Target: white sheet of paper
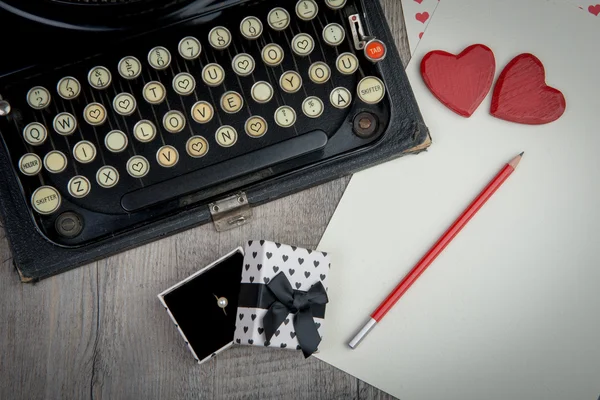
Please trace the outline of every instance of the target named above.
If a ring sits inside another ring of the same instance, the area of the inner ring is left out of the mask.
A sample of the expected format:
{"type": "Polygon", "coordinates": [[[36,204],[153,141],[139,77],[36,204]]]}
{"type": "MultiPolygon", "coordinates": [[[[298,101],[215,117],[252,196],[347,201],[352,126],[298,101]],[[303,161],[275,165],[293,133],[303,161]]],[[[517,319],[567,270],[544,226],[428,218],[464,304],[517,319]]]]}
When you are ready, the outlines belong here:
{"type": "Polygon", "coordinates": [[[317,357],[403,400],[424,399],[528,399],[597,399],[600,394],[600,122],[600,52],[598,48],[600,28],[594,19],[564,1],[554,0],[456,0],[440,3],[434,19],[407,70],[434,143],[427,153],[407,157],[355,174],[319,246],[333,256],[327,315],[329,328],[317,357]],[[548,84],[562,90],[567,100],[567,111],[559,121],[543,126],[520,125],[496,119],[489,114],[492,93],[470,119],[461,118],[440,104],[424,85],[419,73],[420,59],[431,50],[442,49],[456,54],[472,43],[484,43],[494,50],[497,61],[496,77],[511,59],[524,51],[533,53],[545,63],[548,84]],[[355,351],[346,345],[372,312],[506,162],[523,150],[526,156],[515,172],[355,351]]]}

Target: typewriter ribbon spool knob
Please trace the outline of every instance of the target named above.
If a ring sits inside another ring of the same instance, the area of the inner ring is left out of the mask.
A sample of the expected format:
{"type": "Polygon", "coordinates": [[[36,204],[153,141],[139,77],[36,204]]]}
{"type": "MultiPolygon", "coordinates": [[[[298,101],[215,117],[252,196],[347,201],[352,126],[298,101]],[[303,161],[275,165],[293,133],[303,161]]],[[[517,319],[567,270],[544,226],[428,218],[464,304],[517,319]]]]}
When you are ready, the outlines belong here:
{"type": "Polygon", "coordinates": [[[371,113],[367,112],[360,112],[354,117],[353,124],[353,129],[356,135],[362,138],[369,138],[373,136],[376,132],[378,127],[378,120],[376,116],[371,113]]]}

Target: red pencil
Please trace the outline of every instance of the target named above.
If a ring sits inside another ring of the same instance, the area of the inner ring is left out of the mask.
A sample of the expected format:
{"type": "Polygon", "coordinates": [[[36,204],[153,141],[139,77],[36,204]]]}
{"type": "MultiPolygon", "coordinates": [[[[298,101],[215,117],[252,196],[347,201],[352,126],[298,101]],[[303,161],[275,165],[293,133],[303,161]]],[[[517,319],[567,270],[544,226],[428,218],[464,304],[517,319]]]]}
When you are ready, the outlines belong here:
{"type": "Polygon", "coordinates": [[[478,211],[515,170],[521,159],[524,153],[521,153],[510,161],[496,176],[434,245],[429,251],[415,266],[410,272],[372,314],[369,320],[350,342],[349,345],[352,349],[356,348],[359,344],[370,331],[386,314],[409,288],[446,247],[478,211]]]}

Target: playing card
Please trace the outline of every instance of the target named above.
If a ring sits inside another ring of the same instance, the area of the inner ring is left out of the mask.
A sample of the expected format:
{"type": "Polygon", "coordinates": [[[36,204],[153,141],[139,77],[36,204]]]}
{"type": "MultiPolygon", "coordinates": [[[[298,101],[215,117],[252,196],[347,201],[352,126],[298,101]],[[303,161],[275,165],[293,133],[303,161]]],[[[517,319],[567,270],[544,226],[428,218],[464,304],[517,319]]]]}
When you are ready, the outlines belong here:
{"type": "Polygon", "coordinates": [[[411,52],[413,54],[431,19],[439,3],[439,0],[402,0],[402,3],[406,26],[411,52]]]}
{"type": "Polygon", "coordinates": [[[600,19],[600,3],[596,3],[600,0],[569,0],[567,1],[577,6],[581,9],[588,12],[594,16],[599,17],[600,19]]]}
{"type": "MultiPolygon", "coordinates": [[[[433,17],[440,0],[402,0],[402,4],[404,13],[405,21],[411,52],[413,55],[425,32],[429,23],[433,17]]],[[[578,7],[582,10],[596,17],[600,20],[600,3],[596,3],[600,0],[563,0],[578,7]]]]}

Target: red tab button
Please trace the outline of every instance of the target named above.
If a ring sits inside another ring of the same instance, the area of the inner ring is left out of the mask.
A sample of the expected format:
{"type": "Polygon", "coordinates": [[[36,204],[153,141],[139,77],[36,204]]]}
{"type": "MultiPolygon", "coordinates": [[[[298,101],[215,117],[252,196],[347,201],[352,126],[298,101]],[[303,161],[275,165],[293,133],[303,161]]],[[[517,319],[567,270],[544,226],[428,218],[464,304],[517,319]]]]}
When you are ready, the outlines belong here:
{"type": "Polygon", "coordinates": [[[369,41],[365,47],[364,50],[365,55],[369,60],[373,62],[377,62],[382,61],[385,57],[387,52],[386,45],[381,41],[377,39],[372,39],[374,40],[369,41]]]}

